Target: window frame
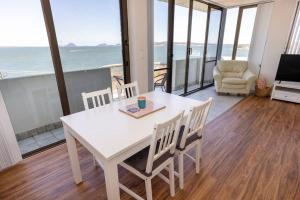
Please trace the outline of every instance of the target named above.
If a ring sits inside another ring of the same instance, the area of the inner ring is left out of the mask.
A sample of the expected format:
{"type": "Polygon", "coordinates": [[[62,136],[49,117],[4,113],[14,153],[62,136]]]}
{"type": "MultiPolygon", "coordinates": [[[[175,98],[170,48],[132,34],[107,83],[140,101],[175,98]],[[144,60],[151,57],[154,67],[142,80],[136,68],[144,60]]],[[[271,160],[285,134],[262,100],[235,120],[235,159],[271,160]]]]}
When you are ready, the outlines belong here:
{"type": "MultiPolygon", "coordinates": [[[[257,4],[252,4],[254,5],[240,6],[239,9],[237,21],[235,36],[234,41],[232,55],[232,60],[236,60],[236,58],[238,46],[239,39],[241,26],[242,22],[243,13],[245,9],[247,9],[254,8],[258,6],[257,4]]],[[[252,34],[253,36],[253,31],[252,34]]]]}
{"type": "MultiPolygon", "coordinates": [[[[42,9],[44,17],[44,20],[47,32],[48,39],[53,63],[56,79],[58,89],[62,108],[64,116],[71,114],[70,109],[69,101],[68,99],[66,86],[61,60],[57,38],[51,7],[50,0],[41,0],[42,9]]],[[[131,82],[130,71],[130,59],[129,44],[128,23],[127,0],[119,0],[120,16],[120,22],[122,46],[122,56],[123,64],[124,82],[125,84],[131,82]]]]}
{"type": "MultiPolygon", "coordinates": [[[[300,16],[300,1],[298,2],[297,3],[297,4],[293,20],[289,35],[285,51],[284,53],[289,53],[289,52],[291,45],[292,39],[296,26],[297,18],[299,18],[300,16]]],[[[300,29],[300,25],[298,25],[298,29],[300,29]]]]}

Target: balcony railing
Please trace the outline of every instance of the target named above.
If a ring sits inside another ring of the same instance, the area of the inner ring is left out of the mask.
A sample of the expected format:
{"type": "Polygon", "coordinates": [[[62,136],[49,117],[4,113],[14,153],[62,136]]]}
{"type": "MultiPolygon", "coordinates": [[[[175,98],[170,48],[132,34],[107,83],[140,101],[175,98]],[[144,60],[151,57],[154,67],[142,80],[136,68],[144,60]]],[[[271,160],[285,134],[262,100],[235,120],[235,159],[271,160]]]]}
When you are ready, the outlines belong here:
{"type": "MultiPolygon", "coordinates": [[[[18,77],[6,77],[2,74],[0,81],[0,90],[3,96],[16,136],[19,141],[26,139],[34,138],[38,135],[47,135],[49,132],[55,134],[62,126],[60,122],[60,118],[63,114],[62,113],[61,105],[55,77],[54,73],[41,74],[18,77]]],[[[123,69],[121,64],[114,64],[95,69],[71,71],[65,72],[64,73],[70,107],[72,113],[84,110],[84,107],[82,102],[81,93],[103,89],[110,87],[115,89],[119,83],[117,81],[114,77],[118,77],[123,78],[123,69]]],[[[43,144],[46,146],[50,143],[63,138],[63,133],[60,132],[58,138],[52,138],[48,137],[48,141],[42,140],[43,144]]],[[[38,148],[44,145],[32,144],[30,148],[21,149],[22,153],[26,153],[34,147],[38,148]]],[[[116,91],[114,95],[116,98],[116,91]]]]}
{"type": "MultiPolygon", "coordinates": [[[[178,59],[173,61],[172,70],[172,91],[177,94],[178,93],[179,95],[184,87],[185,81],[185,77],[186,63],[184,59],[178,59]]],[[[196,58],[191,58],[190,61],[188,76],[188,87],[195,88],[199,88],[201,83],[202,73],[202,59],[203,58],[200,57],[196,58]]],[[[167,72],[167,65],[164,63],[154,63],[154,83],[155,83],[161,79],[167,72]]],[[[215,67],[215,63],[208,63],[210,64],[206,64],[205,68],[204,79],[204,85],[207,85],[213,83],[213,68],[215,67]]]]}

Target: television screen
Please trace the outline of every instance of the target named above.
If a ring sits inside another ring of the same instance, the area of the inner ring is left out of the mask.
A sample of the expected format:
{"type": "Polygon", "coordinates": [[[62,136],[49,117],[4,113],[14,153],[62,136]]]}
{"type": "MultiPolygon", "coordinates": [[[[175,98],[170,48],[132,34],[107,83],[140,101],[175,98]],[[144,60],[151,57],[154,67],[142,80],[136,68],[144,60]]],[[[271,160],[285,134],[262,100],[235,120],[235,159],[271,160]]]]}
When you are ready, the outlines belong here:
{"type": "Polygon", "coordinates": [[[275,79],[279,81],[283,81],[300,82],[300,55],[282,54],[277,72],[277,74],[275,79]]]}

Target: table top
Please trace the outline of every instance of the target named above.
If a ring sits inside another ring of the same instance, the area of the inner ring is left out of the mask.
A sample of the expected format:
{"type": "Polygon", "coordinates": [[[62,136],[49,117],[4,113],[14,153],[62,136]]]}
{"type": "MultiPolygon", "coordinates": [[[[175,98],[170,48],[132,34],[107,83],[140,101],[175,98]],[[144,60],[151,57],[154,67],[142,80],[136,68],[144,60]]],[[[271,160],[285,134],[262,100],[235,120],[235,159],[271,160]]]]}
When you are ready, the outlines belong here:
{"type": "Polygon", "coordinates": [[[77,135],[73,135],[76,139],[81,140],[90,145],[102,155],[106,159],[110,159],[146,140],[150,141],[155,123],[160,123],[164,122],[178,114],[185,109],[185,116],[191,107],[201,104],[203,102],[163,92],[156,92],[158,91],[142,94],[149,100],[167,106],[165,108],[139,119],[136,119],[121,112],[119,108],[133,103],[137,101],[137,97],[114,102],[108,105],[73,114],[67,116],[61,117],[62,122],[68,126],[77,135]]]}
{"type": "Polygon", "coordinates": [[[130,104],[120,108],[119,110],[124,113],[128,115],[137,119],[141,118],[165,108],[166,106],[167,105],[163,105],[156,103],[158,102],[152,102],[154,101],[147,100],[145,104],[147,104],[146,105],[145,109],[139,109],[138,107],[138,103],[130,104]],[[131,108],[135,109],[136,112],[131,112],[127,109],[129,109],[131,108]],[[137,110],[139,111],[136,111],[137,110]]]}

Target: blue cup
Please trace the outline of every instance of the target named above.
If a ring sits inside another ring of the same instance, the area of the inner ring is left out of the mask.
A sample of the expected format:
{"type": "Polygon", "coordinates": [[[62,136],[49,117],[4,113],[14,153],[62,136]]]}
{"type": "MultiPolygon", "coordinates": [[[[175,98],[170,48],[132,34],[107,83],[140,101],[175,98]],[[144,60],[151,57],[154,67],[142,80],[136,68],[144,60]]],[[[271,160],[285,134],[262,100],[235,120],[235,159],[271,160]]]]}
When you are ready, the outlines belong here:
{"type": "Polygon", "coordinates": [[[138,97],[138,107],[141,109],[145,109],[146,107],[146,98],[144,97],[138,97]]]}

